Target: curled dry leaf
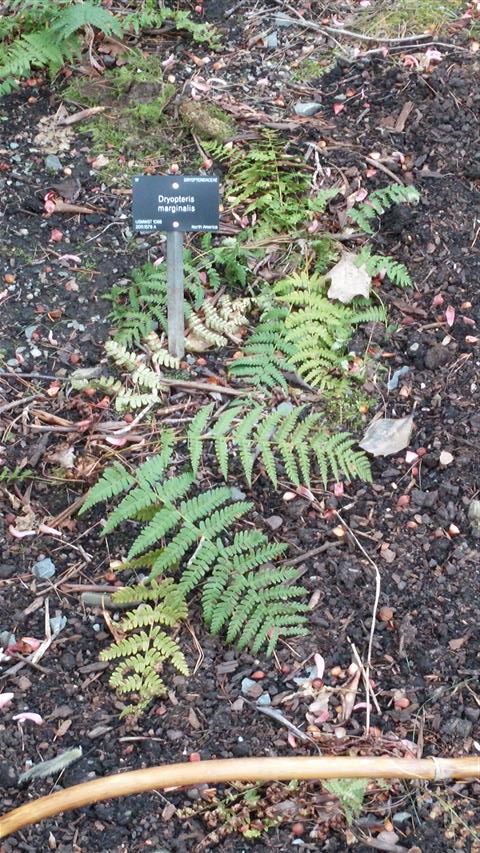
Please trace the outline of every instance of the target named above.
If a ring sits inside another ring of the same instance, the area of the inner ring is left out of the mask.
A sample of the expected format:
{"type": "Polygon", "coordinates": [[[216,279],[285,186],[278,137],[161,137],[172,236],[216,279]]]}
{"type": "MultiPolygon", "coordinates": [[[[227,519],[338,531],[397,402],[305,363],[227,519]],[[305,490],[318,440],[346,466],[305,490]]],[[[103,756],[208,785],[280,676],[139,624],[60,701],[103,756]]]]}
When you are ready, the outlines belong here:
{"type": "Polygon", "coordinates": [[[455,313],[456,315],[455,309],[453,306],[449,305],[446,310],[445,312],[445,316],[448,327],[452,327],[455,321],[455,313]]]}
{"type": "Polygon", "coordinates": [[[317,672],[315,678],[322,679],[324,674],[325,668],[325,661],[323,657],[319,652],[314,655],[314,660],[317,672]]]}
{"type": "Polygon", "coordinates": [[[385,456],[397,453],[404,449],[409,445],[413,426],[413,415],[409,415],[399,419],[392,419],[386,418],[374,420],[368,427],[362,440],[358,445],[363,449],[374,456],[385,456]]]}
{"type": "Polygon", "coordinates": [[[364,264],[358,266],[357,261],[358,256],[351,252],[344,252],[341,258],[330,271],[326,274],[326,278],[332,282],[327,294],[330,299],[336,299],[344,304],[348,304],[357,296],[369,297],[372,280],[364,264]]]}
{"type": "Polygon", "coordinates": [[[3,693],[0,693],[0,709],[4,708],[6,706],[13,700],[14,696],[15,695],[11,692],[7,692],[3,693]]]}
{"type": "Polygon", "coordinates": [[[11,718],[19,723],[22,723],[26,721],[31,721],[37,725],[41,725],[44,721],[40,714],[32,712],[22,712],[14,716],[11,718]]]}

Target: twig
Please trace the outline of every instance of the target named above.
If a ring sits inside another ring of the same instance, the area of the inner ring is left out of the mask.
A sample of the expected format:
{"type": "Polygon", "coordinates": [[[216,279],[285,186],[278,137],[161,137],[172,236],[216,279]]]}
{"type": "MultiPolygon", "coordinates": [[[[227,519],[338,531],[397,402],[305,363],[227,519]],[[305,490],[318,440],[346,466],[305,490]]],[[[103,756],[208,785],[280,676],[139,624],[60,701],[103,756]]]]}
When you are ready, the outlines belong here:
{"type": "MultiPolygon", "coordinates": [[[[431,33],[415,34],[408,36],[394,38],[378,36],[371,36],[346,29],[317,24],[312,21],[305,20],[300,12],[291,6],[287,6],[296,16],[296,18],[291,18],[286,15],[282,15],[282,19],[286,22],[300,24],[305,28],[324,34],[329,33],[335,35],[344,35],[358,40],[375,43],[394,44],[401,44],[419,41],[426,39],[431,39],[431,33]]],[[[279,5],[284,5],[283,0],[274,0],[279,5]]]]}
{"type": "Polygon", "coordinates": [[[161,385],[171,386],[188,389],[193,391],[197,390],[211,393],[215,392],[232,396],[245,396],[245,391],[235,389],[229,386],[219,385],[214,385],[209,383],[198,381],[194,381],[175,379],[166,379],[162,376],[159,381],[161,385]]]}
{"type": "Polygon", "coordinates": [[[404,182],[392,171],[382,163],[379,161],[367,156],[364,157],[366,162],[378,169],[382,171],[386,174],[393,180],[400,185],[404,186],[404,182]]]}
{"type": "Polygon", "coordinates": [[[0,379],[4,378],[27,378],[34,379],[55,380],[67,382],[70,381],[70,377],[43,374],[32,372],[28,372],[6,371],[0,370],[0,379]]]}
{"type": "Polygon", "coordinates": [[[43,398],[43,394],[37,394],[26,397],[4,404],[0,408],[0,414],[1,414],[17,407],[24,405],[40,398],[43,398]]]}
{"type": "MultiPolygon", "coordinates": [[[[353,539],[360,550],[373,568],[375,573],[375,591],[374,602],[372,612],[372,622],[369,635],[367,662],[365,669],[366,677],[369,684],[370,676],[372,655],[374,634],[381,589],[381,576],[377,565],[364,548],[349,526],[344,520],[337,510],[335,513],[341,523],[345,528],[353,539]]],[[[366,700],[367,707],[366,712],[366,732],[369,733],[370,727],[371,706],[370,699],[370,691],[367,691],[366,700]]]]}
{"type": "Polygon", "coordinates": [[[293,566],[298,564],[327,550],[338,547],[343,543],[339,541],[337,542],[328,542],[316,548],[310,550],[297,557],[278,562],[278,565],[293,566]]]}
{"type": "Polygon", "coordinates": [[[381,714],[381,710],[378,703],[375,693],[368,678],[367,679],[367,674],[364,666],[357,649],[354,643],[350,641],[351,648],[357,664],[359,667],[363,677],[365,686],[366,693],[370,692],[374,704],[378,714],[381,714]]]}
{"type": "Polygon", "coordinates": [[[320,753],[321,751],[314,739],[308,735],[288,720],[279,710],[265,706],[259,705],[249,700],[242,696],[242,700],[256,710],[275,720],[279,724],[284,726],[303,741],[308,741],[314,744],[320,753]]]}
{"type": "Polygon", "coordinates": [[[106,106],[96,106],[79,111],[73,114],[66,116],[64,119],[60,119],[57,123],[58,126],[69,126],[82,121],[106,110],[106,106]]]}

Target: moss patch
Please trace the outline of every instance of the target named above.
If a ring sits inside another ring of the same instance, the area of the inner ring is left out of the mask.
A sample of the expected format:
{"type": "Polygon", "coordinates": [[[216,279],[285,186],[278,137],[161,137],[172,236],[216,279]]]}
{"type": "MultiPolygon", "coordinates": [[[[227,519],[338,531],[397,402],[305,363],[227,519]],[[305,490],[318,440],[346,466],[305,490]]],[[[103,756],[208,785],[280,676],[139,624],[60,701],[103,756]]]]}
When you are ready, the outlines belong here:
{"type": "Polygon", "coordinates": [[[94,117],[80,128],[92,134],[94,154],[104,154],[110,161],[102,170],[102,177],[116,183],[127,183],[134,172],[160,169],[169,165],[172,159],[179,159],[177,147],[182,143],[182,125],[165,112],[176,94],[175,86],[163,82],[163,70],[159,59],[134,52],[125,65],[96,80],[77,78],[69,84],[64,93],[64,99],[83,107],[106,106],[105,112],[94,117]]]}
{"type": "Polygon", "coordinates": [[[465,8],[464,0],[389,0],[378,5],[375,10],[366,9],[355,16],[355,28],[368,34],[393,37],[407,35],[414,33],[421,33],[427,30],[439,31],[462,14],[465,8]]]}
{"type": "Polygon", "coordinates": [[[179,106],[179,114],[183,122],[187,128],[201,139],[210,140],[215,140],[219,142],[225,142],[233,136],[235,132],[235,126],[231,119],[221,110],[212,104],[190,100],[182,100],[179,106]]]}
{"type": "Polygon", "coordinates": [[[304,59],[294,68],[292,68],[292,80],[300,83],[304,82],[306,83],[314,81],[321,78],[324,74],[332,68],[335,62],[333,51],[328,56],[324,55],[316,58],[311,56],[304,59]]]}

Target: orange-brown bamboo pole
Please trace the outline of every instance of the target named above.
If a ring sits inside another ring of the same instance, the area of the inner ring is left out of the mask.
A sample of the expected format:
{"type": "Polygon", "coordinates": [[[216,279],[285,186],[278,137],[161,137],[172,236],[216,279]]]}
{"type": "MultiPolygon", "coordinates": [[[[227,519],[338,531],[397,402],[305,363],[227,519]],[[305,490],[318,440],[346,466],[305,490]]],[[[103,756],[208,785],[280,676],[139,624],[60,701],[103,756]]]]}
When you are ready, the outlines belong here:
{"type": "Polygon", "coordinates": [[[68,810],[83,807],[100,801],[144,792],[160,788],[239,781],[266,781],[315,780],[335,778],[384,778],[437,780],[456,779],[471,779],[480,777],[480,757],[411,759],[388,757],[373,757],[324,756],[320,757],[253,757],[238,759],[215,760],[159,766],[114,775],[77,785],[30,802],[0,817],[0,839],[26,826],[68,810]]]}

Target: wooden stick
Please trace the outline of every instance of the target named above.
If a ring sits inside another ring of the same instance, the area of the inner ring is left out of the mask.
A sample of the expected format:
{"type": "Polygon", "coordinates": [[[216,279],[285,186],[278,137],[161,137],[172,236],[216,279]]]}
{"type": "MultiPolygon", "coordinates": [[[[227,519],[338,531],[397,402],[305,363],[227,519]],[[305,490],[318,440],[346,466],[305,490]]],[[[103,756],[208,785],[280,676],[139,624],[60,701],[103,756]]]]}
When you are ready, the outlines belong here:
{"type": "Polygon", "coordinates": [[[337,778],[374,778],[419,779],[438,781],[449,779],[472,779],[480,777],[480,757],[408,759],[382,756],[374,757],[323,756],[319,757],[260,757],[214,760],[160,766],[122,773],[80,784],[27,803],[0,817],[0,839],[29,825],[71,809],[77,809],[101,801],[154,790],[183,786],[196,786],[203,783],[214,784],[238,781],[260,782],[264,781],[313,780],[337,778]]]}

